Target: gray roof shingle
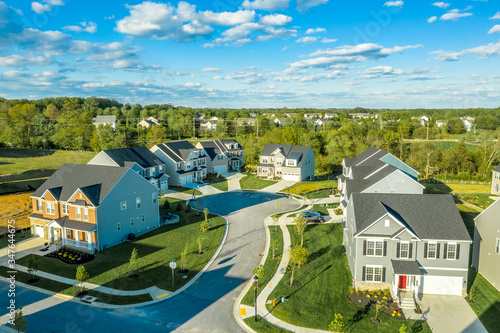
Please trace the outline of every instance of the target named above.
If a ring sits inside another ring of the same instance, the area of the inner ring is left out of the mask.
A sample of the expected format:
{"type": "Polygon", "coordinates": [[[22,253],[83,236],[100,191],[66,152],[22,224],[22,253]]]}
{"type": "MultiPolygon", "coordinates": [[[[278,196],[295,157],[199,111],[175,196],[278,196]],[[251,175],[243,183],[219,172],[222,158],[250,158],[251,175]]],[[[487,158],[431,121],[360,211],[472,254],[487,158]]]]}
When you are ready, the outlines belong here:
{"type": "Polygon", "coordinates": [[[145,146],[138,146],[140,147],[123,148],[107,150],[102,151],[121,167],[130,165],[130,162],[134,162],[144,168],[148,168],[163,164],[157,156],[153,153],[145,146]]]}
{"type": "Polygon", "coordinates": [[[423,194],[397,194],[353,193],[351,199],[353,201],[356,229],[358,234],[386,214],[390,213],[421,239],[448,240],[455,240],[470,241],[471,239],[451,195],[423,194]]]}
{"type": "Polygon", "coordinates": [[[300,167],[303,161],[303,158],[311,148],[310,146],[291,145],[271,144],[266,144],[262,151],[260,155],[263,156],[271,156],[272,153],[278,149],[279,149],[282,154],[287,158],[295,159],[300,158],[297,164],[297,167],[300,167]],[[296,157],[299,156],[301,157],[296,157]]]}
{"type": "Polygon", "coordinates": [[[193,146],[189,141],[174,141],[157,145],[158,148],[166,155],[175,162],[179,162],[186,161],[189,155],[193,151],[199,150],[193,146]]]}
{"type": "Polygon", "coordinates": [[[391,259],[394,274],[420,275],[422,274],[418,262],[414,260],[395,260],[391,259]]]}
{"type": "Polygon", "coordinates": [[[493,171],[498,172],[500,172],[500,165],[498,166],[497,167],[493,169],[493,171]]]}

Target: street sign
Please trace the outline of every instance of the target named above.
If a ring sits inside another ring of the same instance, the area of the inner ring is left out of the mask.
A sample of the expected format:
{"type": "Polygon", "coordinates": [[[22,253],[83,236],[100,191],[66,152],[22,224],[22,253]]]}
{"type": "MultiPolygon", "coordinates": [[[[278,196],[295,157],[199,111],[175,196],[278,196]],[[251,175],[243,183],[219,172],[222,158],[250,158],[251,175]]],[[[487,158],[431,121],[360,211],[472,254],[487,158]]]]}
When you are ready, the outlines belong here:
{"type": "Polygon", "coordinates": [[[176,269],[177,265],[175,261],[171,261],[169,265],[171,266],[169,267],[173,270],[176,269]]]}

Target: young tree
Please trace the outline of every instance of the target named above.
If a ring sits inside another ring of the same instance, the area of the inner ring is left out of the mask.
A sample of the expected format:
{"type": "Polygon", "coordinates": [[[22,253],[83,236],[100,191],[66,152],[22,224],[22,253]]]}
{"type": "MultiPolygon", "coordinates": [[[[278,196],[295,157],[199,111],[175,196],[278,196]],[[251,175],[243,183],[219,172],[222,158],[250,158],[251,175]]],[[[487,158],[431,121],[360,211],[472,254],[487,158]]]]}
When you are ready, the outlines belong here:
{"type": "Polygon", "coordinates": [[[83,265],[79,265],[76,272],[76,281],[78,281],[80,285],[80,291],[83,292],[84,290],[84,282],[89,279],[89,275],[87,271],[83,265]]]}
{"type": "MultiPolygon", "coordinates": [[[[253,269],[253,275],[259,277],[257,278],[261,279],[263,278],[264,270],[264,266],[261,264],[253,269]]],[[[257,280],[257,286],[256,286],[258,289],[258,282],[257,280]]]]}
{"type": "Polygon", "coordinates": [[[293,284],[295,268],[303,266],[307,261],[308,255],[308,250],[297,244],[290,249],[290,260],[289,265],[291,266],[291,270],[292,272],[290,282],[290,286],[293,286],[293,284]]]}
{"type": "Polygon", "coordinates": [[[399,329],[399,333],[406,333],[407,328],[405,324],[403,323],[401,327],[399,329]]]}
{"type": "Polygon", "coordinates": [[[187,271],[187,263],[191,255],[189,252],[189,243],[186,243],[184,248],[181,254],[180,261],[181,259],[181,271],[183,272],[187,271]]]}
{"type": "Polygon", "coordinates": [[[33,253],[29,258],[27,263],[28,273],[31,274],[31,280],[33,280],[33,282],[36,278],[36,274],[38,270],[39,266],[39,261],[33,253]]]}
{"type": "Polygon", "coordinates": [[[23,310],[22,312],[23,307],[21,306],[15,311],[12,328],[18,332],[25,332],[26,328],[27,319],[26,318],[23,314],[23,310]]]}
{"type": "Polygon", "coordinates": [[[333,332],[341,332],[342,330],[345,326],[345,322],[343,317],[340,313],[336,313],[335,316],[334,320],[330,322],[328,329],[333,332]]]}
{"type": "Polygon", "coordinates": [[[272,218],[274,225],[274,229],[275,233],[277,231],[277,227],[279,220],[279,216],[276,214],[275,213],[272,217],[272,218]]]}
{"type": "Polygon", "coordinates": [[[201,207],[199,201],[196,201],[196,216],[200,216],[200,209],[201,207]]]}
{"type": "Polygon", "coordinates": [[[198,254],[202,254],[203,253],[202,250],[202,246],[205,239],[205,237],[204,237],[202,232],[201,231],[197,238],[197,240],[196,240],[199,247],[198,252],[198,254]]]}
{"type": "Polygon", "coordinates": [[[137,267],[138,263],[138,252],[137,248],[134,248],[131,255],[129,262],[129,269],[130,275],[136,274],[137,267]]]}
{"type": "Polygon", "coordinates": [[[205,207],[203,211],[206,223],[208,224],[208,217],[209,211],[207,207],[205,207]]]}
{"type": "Polygon", "coordinates": [[[385,301],[378,301],[375,305],[376,311],[376,315],[374,319],[378,320],[378,316],[379,312],[383,307],[387,305],[385,301]]]}
{"type": "Polygon", "coordinates": [[[276,239],[271,243],[272,255],[272,259],[276,258],[275,257],[275,251],[279,250],[280,246],[279,240],[277,239],[276,239]]]}
{"type": "Polygon", "coordinates": [[[301,236],[301,242],[300,246],[303,247],[303,236],[306,226],[304,217],[303,213],[300,213],[295,219],[295,232],[301,236]]]}

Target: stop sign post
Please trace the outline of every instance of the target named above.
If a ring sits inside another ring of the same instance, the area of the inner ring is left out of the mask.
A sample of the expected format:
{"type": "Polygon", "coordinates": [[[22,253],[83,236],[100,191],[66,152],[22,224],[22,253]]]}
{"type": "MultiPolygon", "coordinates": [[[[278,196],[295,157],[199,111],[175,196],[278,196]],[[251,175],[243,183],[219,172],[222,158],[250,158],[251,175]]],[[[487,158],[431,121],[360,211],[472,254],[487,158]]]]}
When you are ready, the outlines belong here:
{"type": "Polygon", "coordinates": [[[172,285],[174,285],[174,270],[175,270],[177,266],[175,260],[175,258],[171,260],[169,265],[172,270],[172,285]]]}

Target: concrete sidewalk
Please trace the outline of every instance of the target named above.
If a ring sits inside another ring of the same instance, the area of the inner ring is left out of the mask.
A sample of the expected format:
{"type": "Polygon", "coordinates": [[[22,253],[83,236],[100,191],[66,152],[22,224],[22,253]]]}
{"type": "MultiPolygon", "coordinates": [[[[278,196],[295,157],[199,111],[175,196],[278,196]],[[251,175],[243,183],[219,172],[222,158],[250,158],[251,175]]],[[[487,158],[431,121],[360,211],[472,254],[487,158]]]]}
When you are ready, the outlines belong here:
{"type": "Polygon", "coordinates": [[[297,183],[297,181],[285,181],[281,180],[276,183],[259,190],[257,191],[265,192],[276,193],[281,191],[297,183]]]}
{"type": "Polygon", "coordinates": [[[235,173],[237,174],[231,174],[226,177],[226,178],[228,182],[228,191],[242,190],[241,189],[240,183],[239,181],[246,176],[246,175],[239,173],[235,173]]]}
{"type": "Polygon", "coordinates": [[[44,254],[47,252],[39,252],[44,247],[44,243],[48,241],[38,237],[32,237],[28,239],[20,242],[15,243],[14,250],[7,247],[0,249],[0,265],[6,265],[9,259],[8,255],[10,250],[15,252],[15,258],[16,260],[31,254],[44,254]]]}

